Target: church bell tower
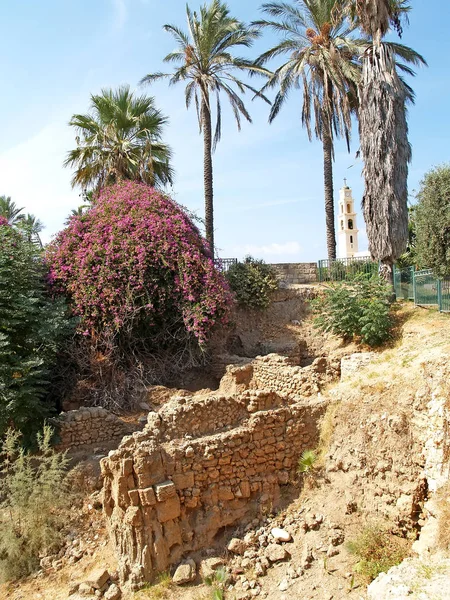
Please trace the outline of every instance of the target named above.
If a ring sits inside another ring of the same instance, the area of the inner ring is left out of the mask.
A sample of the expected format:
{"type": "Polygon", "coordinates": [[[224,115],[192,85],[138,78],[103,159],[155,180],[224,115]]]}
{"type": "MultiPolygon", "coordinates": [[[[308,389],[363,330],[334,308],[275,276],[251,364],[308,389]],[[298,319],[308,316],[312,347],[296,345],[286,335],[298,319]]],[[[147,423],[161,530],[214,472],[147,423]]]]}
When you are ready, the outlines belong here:
{"type": "Polygon", "coordinates": [[[350,258],[358,255],[358,231],[356,223],[356,213],[354,209],[354,200],[352,196],[351,188],[347,186],[347,182],[344,178],[344,186],[340,191],[338,225],[338,258],[350,258]]]}

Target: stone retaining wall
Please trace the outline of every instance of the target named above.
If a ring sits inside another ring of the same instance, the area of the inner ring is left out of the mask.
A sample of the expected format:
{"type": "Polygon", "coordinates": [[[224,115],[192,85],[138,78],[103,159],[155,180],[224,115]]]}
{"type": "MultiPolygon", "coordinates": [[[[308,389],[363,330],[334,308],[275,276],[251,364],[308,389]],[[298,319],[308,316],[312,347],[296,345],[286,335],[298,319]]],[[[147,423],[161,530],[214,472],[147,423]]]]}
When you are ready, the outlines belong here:
{"type": "Polygon", "coordinates": [[[120,439],[134,431],[136,427],[125,423],[116,416],[105,409],[100,407],[83,408],[62,413],[53,422],[58,433],[59,439],[57,449],[64,450],[71,448],[78,448],[85,445],[102,443],[120,439]]]}
{"type": "Polygon", "coordinates": [[[145,430],[124,439],[117,450],[101,461],[104,484],[104,509],[110,533],[118,555],[120,576],[134,585],[152,580],[156,572],[165,570],[187,554],[210,546],[222,528],[253,517],[262,511],[271,511],[279,501],[280,485],[286,484],[296,475],[298,459],[303,451],[316,445],[318,438],[318,421],[327,406],[321,399],[290,401],[269,391],[248,390],[228,397],[212,395],[202,400],[174,398],[157,414],[151,412],[145,430]]]}
{"type": "Polygon", "coordinates": [[[313,283],[318,281],[317,270],[317,263],[278,263],[270,265],[275,268],[278,277],[280,281],[287,285],[298,284],[306,284],[313,283]]]}

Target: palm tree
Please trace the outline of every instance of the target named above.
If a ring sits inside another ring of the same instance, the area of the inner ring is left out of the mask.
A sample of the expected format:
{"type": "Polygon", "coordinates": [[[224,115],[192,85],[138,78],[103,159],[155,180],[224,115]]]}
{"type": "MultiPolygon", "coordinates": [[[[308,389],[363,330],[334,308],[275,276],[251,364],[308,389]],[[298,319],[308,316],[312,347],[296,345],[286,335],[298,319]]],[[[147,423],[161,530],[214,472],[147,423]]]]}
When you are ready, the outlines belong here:
{"type": "MultiPolygon", "coordinates": [[[[354,19],[371,41],[363,57],[363,74],[359,90],[359,122],[362,157],[364,161],[363,174],[365,182],[363,205],[370,251],[373,258],[380,261],[380,273],[388,282],[393,283],[393,264],[405,250],[408,238],[408,194],[407,187],[408,167],[411,157],[411,149],[408,139],[408,128],[406,114],[406,104],[411,95],[411,91],[399,75],[394,56],[397,47],[403,51],[403,58],[417,65],[426,63],[422,56],[401,45],[384,43],[383,39],[390,28],[395,28],[400,36],[402,32],[402,18],[406,17],[410,7],[407,0],[341,0],[354,19]]],[[[401,64],[400,69],[412,74],[410,67],[401,64]]]]}
{"type": "Polygon", "coordinates": [[[334,138],[344,136],[349,150],[351,127],[351,116],[357,107],[357,87],[360,77],[360,65],[361,41],[350,36],[356,26],[348,24],[343,11],[336,12],[336,0],[303,0],[294,4],[275,2],[263,4],[261,9],[273,19],[255,22],[258,27],[268,28],[283,37],[277,45],[260,56],[257,62],[261,64],[281,55],[288,55],[287,61],[276,69],[262,90],[275,86],[279,88],[269,116],[270,123],[274,120],[291,91],[298,88],[303,89],[302,123],[306,127],[309,139],[313,139],[311,122],[314,116],[314,132],[316,137],[322,141],[324,162],[324,189],[328,258],[333,261],[336,257],[336,246],[333,179],[334,138]]]}
{"type": "Polygon", "coordinates": [[[161,73],[149,74],[142,79],[140,83],[151,83],[159,79],[168,78],[170,84],[186,82],[185,95],[187,109],[194,99],[200,130],[203,134],[204,144],[204,175],[205,221],[206,237],[212,253],[214,253],[213,186],[213,172],[212,155],[221,137],[222,128],[221,109],[221,92],[227,97],[231,105],[239,131],[242,117],[251,123],[251,118],[239,94],[249,90],[260,96],[258,91],[237,77],[236,72],[266,72],[262,68],[255,65],[250,61],[233,55],[233,49],[240,47],[250,47],[259,34],[255,27],[249,27],[230,15],[227,5],[219,0],[212,0],[211,4],[201,6],[199,15],[186,7],[188,33],[173,25],[165,25],[164,29],[174,37],[178,45],[177,49],[165,57],[164,62],[177,64],[174,72],[170,74],[161,73]],[[212,116],[211,99],[215,95],[216,107],[216,119],[214,139],[212,133],[212,116]]]}
{"type": "Polygon", "coordinates": [[[27,213],[20,221],[19,226],[20,230],[24,233],[27,238],[29,242],[33,242],[34,243],[41,248],[44,248],[39,234],[41,233],[44,228],[43,224],[34,214],[27,213]]]}
{"type": "Polygon", "coordinates": [[[145,96],[135,96],[128,86],[121,86],[117,90],[103,89],[100,95],[91,95],[91,112],[87,114],[75,114],[68,124],[77,130],[77,148],[69,152],[64,166],[76,168],[71,185],[80,185],[84,190],[91,188],[97,191],[105,185],[111,184],[121,179],[140,181],[151,185],[162,186],[172,182],[173,172],[170,162],[172,154],[170,148],[162,142],[163,127],[167,124],[167,118],[155,107],[154,98],[145,96]]]}
{"type": "Polygon", "coordinates": [[[14,225],[24,218],[23,212],[24,208],[20,208],[13,202],[11,197],[4,196],[0,196],[0,216],[1,216],[7,219],[10,225],[14,225]]]}

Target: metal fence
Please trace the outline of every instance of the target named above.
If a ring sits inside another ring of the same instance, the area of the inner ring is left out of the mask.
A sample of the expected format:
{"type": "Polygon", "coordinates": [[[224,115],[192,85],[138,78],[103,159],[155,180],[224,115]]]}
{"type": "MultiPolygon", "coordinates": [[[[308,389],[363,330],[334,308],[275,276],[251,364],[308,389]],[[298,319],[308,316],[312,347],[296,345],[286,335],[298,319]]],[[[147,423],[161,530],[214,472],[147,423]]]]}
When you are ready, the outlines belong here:
{"type": "Polygon", "coordinates": [[[327,260],[318,260],[318,276],[319,282],[331,282],[348,281],[354,279],[356,275],[363,273],[371,275],[378,273],[379,263],[373,261],[368,257],[353,257],[351,258],[344,258],[331,261],[327,260]]]}
{"type": "Polygon", "coordinates": [[[409,267],[402,269],[397,268],[399,267],[394,267],[394,272],[393,276],[394,280],[394,286],[395,292],[397,299],[414,300],[414,267],[409,267]]]}
{"type": "Polygon", "coordinates": [[[229,270],[231,266],[237,264],[238,260],[237,258],[218,258],[214,260],[214,261],[216,268],[225,273],[229,270]]]}
{"type": "Polygon", "coordinates": [[[416,271],[413,266],[405,269],[394,268],[394,287],[397,298],[409,299],[414,300],[415,305],[420,306],[437,306],[441,312],[450,312],[450,278],[439,279],[435,277],[430,269],[420,270],[416,271]]]}

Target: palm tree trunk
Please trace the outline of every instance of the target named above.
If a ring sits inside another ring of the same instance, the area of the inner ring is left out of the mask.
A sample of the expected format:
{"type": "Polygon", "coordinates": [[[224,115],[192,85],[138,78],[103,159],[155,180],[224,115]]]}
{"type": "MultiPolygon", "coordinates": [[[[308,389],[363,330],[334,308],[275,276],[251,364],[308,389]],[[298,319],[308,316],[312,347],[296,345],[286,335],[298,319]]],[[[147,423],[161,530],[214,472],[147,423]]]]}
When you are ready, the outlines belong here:
{"type": "Polygon", "coordinates": [[[333,158],[332,151],[332,139],[324,123],[324,130],[322,138],[324,159],[324,184],[325,202],[326,230],[328,259],[331,261],[336,259],[336,242],[335,225],[334,202],[333,179],[333,171],[332,162],[333,158]]]}
{"type": "Polygon", "coordinates": [[[211,114],[209,106],[205,98],[203,98],[201,109],[202,126],[204,141],[204,186],[205,208],[205,220],[206,238],[209,244],[212,255],[214,258],[214,228],[213,205],[213,177],[212,154],[212,137],[211,114]]]}

